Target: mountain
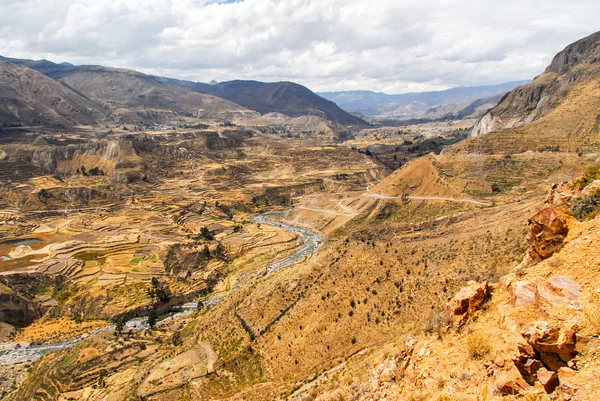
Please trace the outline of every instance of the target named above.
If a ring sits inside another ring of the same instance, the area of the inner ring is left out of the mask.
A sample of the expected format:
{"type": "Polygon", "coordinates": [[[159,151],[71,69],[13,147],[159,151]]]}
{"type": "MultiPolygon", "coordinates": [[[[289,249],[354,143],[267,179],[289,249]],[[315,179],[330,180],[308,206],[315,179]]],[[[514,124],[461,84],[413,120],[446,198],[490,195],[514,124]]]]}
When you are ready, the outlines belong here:
{"type": "Polygon", "coordinates": [[[107,120],[108,116],[103,107],[80,94],[41,73],[22,65],[18,65],[6,60],[0,60],[0,124],[13,124],[17,123],[34,124],[41,124],[51,126],[91,125],[107,120]]]}
{"type": "Polygon", "coordinates": [[[3,58],[12,62],[38,71],[99,103],[111,111],[116,122],[137,124],[150,121],[162,122],[177,116],[184,117],[215,118],[229,120],[236,118],[255,118],[259,115],[250,110],[263,114],[275,112],[292,117],[315,115],[343,125],[360,127],[369,126],[365,121],[343,110],[334,103],[317,95],[304,86],[290,82],[265,83],[254,81],[234,81],[208,84],[148,75],[131,70],[98,66],[77,66],[67,63],[58,64],[45,60],[40,61],[3,58]]]}
{"type": "Polygon", "coordinates": [[[318,94],[332,101],[341,107],[350,110],[369,116],[405,118],[412,118],[419,117],[429,109],[438,106],[459,103],[470,103],[478,99],[485,98],[505,93],[529,81],[517,81],[496,85],[452,88],[448,90],[416,93],[394,94],[388,94],[363,90],[357,91],[323,92],[318,94]]]}
{"type": "MultiPolygon", "coordinates": [[[[483,116],[473,129],[472,136],[485,134],[498,129],[518,127],[539,119],[548,114],[564,101],[569,96],[578,96],[577,91],[583,96],[589,95],[591,91],[581,91],[584,85],[596,80],[600,71],[600,31],[569,45],[556,55],[543,74],[535,78],[533,82],[516,88],[503,97],[500,103],[483,116]]],[[[581,96],[578,102],[583,100],[581,96]]]]}
{"type": "Polygon", "coordinates": [[[56,64],[48,61],[12,60],[42,73],[98,103],[111,112],[113,120],[118,123],[140,124],[165,122],[178,117],[190,117],[231,120],[236,117],[256,117],[256,113],[229,101],[211,95],[200,93],[180,86],[166,85],[151,76],[136,71],[98,66],[75,66],[68,64],[56,64]]]}
{"type": "Polygon", "coordinates": [[[275,112],[284,114],[291,117],[297,117],[307,115],[316,115],[337,123],[349,126],[368,126],[365,121],[341,109],[337,104],[318,95],[301,85],[291,82],[281,82],[269,83],[239,80],[210,84],[198,83],[157,77],[157,79],[166,84],[180,86],[195,90],[199,92],[213,95],[226,99],[262,114],[275,112]]]}

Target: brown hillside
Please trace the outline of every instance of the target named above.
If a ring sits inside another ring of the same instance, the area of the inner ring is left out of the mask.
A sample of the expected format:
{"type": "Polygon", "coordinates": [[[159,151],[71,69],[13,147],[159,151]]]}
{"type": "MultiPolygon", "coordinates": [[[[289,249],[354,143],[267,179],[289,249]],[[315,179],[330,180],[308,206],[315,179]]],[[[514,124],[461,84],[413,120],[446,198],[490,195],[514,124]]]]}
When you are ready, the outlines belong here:
{"type": "Polygon", "coordinates": [[[0,60],[0,124],[24,123],[29,124],[41,124],[57,126],[91,125],[107,119],[106,113],[100,105],[86,98],[42,74],[29,68],[14,64],[8,61],[0,60]]]}

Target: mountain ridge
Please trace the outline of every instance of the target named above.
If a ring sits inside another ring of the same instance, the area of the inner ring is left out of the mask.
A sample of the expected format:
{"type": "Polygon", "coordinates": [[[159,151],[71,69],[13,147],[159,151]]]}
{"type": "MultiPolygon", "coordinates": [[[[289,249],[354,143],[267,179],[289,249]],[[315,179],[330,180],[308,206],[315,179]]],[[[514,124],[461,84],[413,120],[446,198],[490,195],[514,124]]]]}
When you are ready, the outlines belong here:
{"type": "Polygon", "coordinates": [[[415,117],[431,108],[452,103],[470,102],[504,93],[528,81],[513,81],[495,85],[491,85],[468,87],[460,87],[452,88],[441,91],[415,92],[400,94],[390,94],[365,90],[329,92],[317,92],[322,96],[335,102],[343,108],[362,113],[368,116],[397,117],[415,117]]]}
{"type": "Polygon", "coordinates": [[[475,136],[506,128],[516,128],[537,120],[547,115],[559,105],[577,86],[588,81],[595,79],[600,71],[600,32],[596,32],[567,46],[555,56],[543,74],[539,75],[530,83],[518,87],[506,94],[497,106],[493,108],[480,119],[473,129],[471,136],[475,136]]]}
{"type": "Polygon", "coordinates": [[[164,120],[170,113],[214,117],[220,113],[216,109],[225,108],[224,115],[249,114],[248,109],[263,114],[277,112],[293,117],[308,115],[316,115],[328,120],[348,126],[364,127],[369,126],[367,122],[341,109],[334,103],[319,96],[304,86],[291,82],[266,82],[237,80],[212,84],[188,81],[145,74],[134,70],[93,65],[74,66],[68,63],[57,64],[46,60],[37,60],[15,59],[2,57],[2,59],[36,70],[72,89],[98,101],[104,105],[108,104],[117,108],[128,107],[133,108],[133,112],[118,111],[119,122],[142,123],[136,119],[143,117],[156,120],[157,116],[144,115],[146,108],[158,107],[160,114],[158,120],[164,120]],[[210,107],[207,113],[196,113],[195,110],[206,107],[210,107]],[[131,90],[137,91],[134,95],[131,90]]]}

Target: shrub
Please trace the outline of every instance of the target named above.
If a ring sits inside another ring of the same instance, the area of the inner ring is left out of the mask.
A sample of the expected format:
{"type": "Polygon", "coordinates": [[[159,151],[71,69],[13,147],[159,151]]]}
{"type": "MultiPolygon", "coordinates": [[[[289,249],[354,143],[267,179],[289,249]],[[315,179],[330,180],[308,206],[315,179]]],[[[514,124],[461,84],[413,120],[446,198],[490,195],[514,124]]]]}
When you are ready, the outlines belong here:
{"type": "Polygon", "coordinates": [[[209,227],[204,226],[202,227],[201,228],[200,233],[204,238],[208,240],[212,240],[214,237],[213,235],[208,228],[209,227]]]}
{"type": "Polygon", "coordinates": [[[572,216],[576,217],[579,221],[588,220],[594,218],[597,214],[600,209],[600,188],[590,195],[577,198],[569,204],[569,211],[572,216]]]}
{"type": "Polygon", "coordinates": [[[589,166],[585,171],[582,177],[579,178],[576,182],[577,185],[579,189],[583,189],[584,188],[592,182],[596,180],[600,179],[600,169],[596,166],[589,166]]]}
{"type": "Polygon", "coordinates": [[[442,338],[447,328],[451,323],[446,316],[443,310],[441,311],[433,311],[432,313],[426,321],[423,328],[423,331],[430,334],[437,334],[438,338],[442,338]]]}
{"type": "Polygon", "coordinates": [[[491,346],[487,338],[483,334],[479,333],[472,333],[467,336],[467,345],[469,356],[473,359],[483,359],[491,350],[491,346]]]}

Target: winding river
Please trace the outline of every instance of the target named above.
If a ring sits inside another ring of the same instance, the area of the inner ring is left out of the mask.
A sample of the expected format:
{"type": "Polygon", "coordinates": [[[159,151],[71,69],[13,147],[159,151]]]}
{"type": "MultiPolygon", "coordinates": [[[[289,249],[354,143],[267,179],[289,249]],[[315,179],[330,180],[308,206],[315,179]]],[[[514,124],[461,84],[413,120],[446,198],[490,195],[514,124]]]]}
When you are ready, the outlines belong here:
{"type": "Polygon", "coordinates": [[[281,260],[275,262],[270,265],[267,270],[267,273],[270,273],[315,253],[322,245],[322,238],[317,234],[305,228],[294,226],[280,222],[267,219],[270,216],[280,215],[287,212],[285,211],[270,211],[252,217],[251,221],[258,224],[263,224],[278,228],[287,231],[291,233],[300,235],[303,241],[303,246],[291,255],[281,260]]]}
{"type": "MultiPolygon", "coordinates": [[[[69,348],[94,335],[114,331],[116,327],[112,324],[66,341],[39,345],[26,343],[22,344],[10,343],[0,343],[0,365],[9,365],[37,360],[45,354],[69,348]]],[[[272,263],[266,270],[267,274],[272,272],[313,254],[322,246],[322,238],[317,234],[307,229],[271,220],[267,217],[283,214],[286,211],[270,211],[251,217],[251,221],[258,224],[263,224],[281,229],[300,236],[303,241],[303,246],[288,257],[272,263]]],[[[197,304],[192,302],[180,306],[168,317],[160,321],[157,325],[163,324],[169,320],[191,314],[196,310],[197,304]]],[[[124,330],[143,330],[148,328],[146,317],[138,317],[125,322],[124,330]]],[[[204,306],[210,306],[218,302],[222,297],[217,296],[204,301],[204,306]]]]}

